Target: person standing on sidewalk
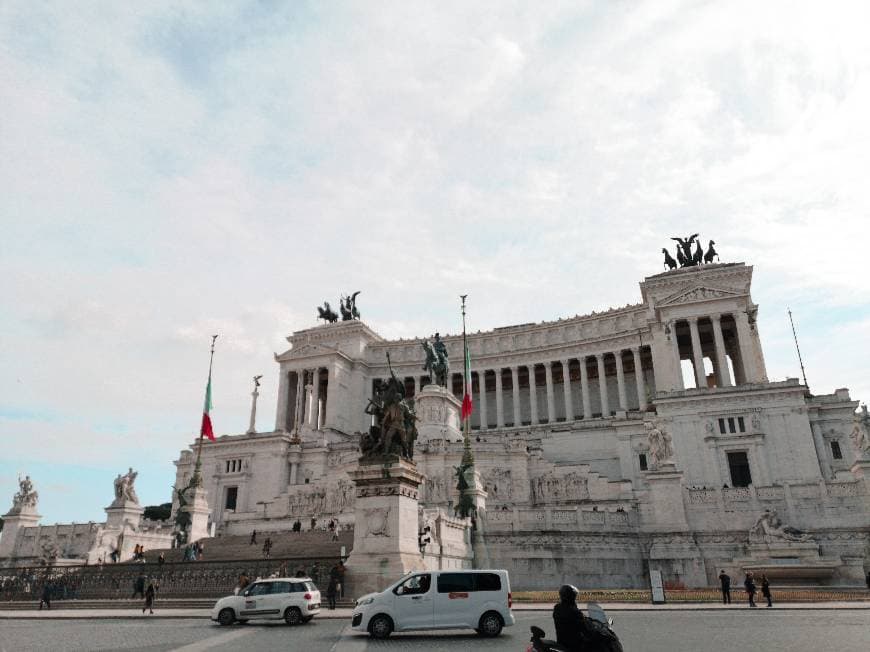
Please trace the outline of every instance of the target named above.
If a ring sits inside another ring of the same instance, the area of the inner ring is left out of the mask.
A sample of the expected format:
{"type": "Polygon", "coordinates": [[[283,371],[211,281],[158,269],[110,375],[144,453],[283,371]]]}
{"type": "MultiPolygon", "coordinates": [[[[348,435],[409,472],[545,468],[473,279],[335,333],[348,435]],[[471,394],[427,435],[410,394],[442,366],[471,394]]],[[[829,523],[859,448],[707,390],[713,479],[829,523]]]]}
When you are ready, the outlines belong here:
{"type": "Polygon", "coordinates": [[[148,588],[145,590],[144,597],[144,605],[142,611],[143,615],[145,612],[147,608],[150,615],[153,615],[153,605],[156,595],[157,590],[154,582],[153,581],[148,584],[148,588]]]}
{"type": "Polygon", "coordinates": [[[257,543],[257,531],[253,529],[251,536],[249,545],[253,545],[257,543]]]}
{"type": "Polygon", "coordinates": [[[336,605],[337,582],[335,576],[330,576],[326,592],[326,596],[328,601],[328,610],[335,610],[336,605]]]}
{"type": "Polygon", "coordinates": [[[746,574],[744,584],[745,589],[748,596],[749,604],[749,608],[754,608],[758,605],[755,604],[754,597],[757,591],[752,571],[748,571],[746,574]]]}
{"type": "Polygon", "coordinates": [[[136,599],[137,596],[144,598],[145,587],[146,581],[146,577],[144,573],[140,573],[138,577],[134,581],[133,594],[131,599],[136,599]]]}
{"type": "Polygon", "coordinates": [[[762,574],[761,579],[761,590],[762,594],[767,600],[767,607],[770,608],[772,607],[772,599],[769,582],[765,574],[762,574]]]}
{"type": "Polygon", "coordinates": [[[720,581],[723,600],[723,604],[731,604],[731,597],[730,593],[731,579],[729,575],[723,569],[718,576],[720,581]]]}
{"type": "Polygon", "coordinates": [[[51,582],[46,579],[43,585],[39,607],[39,610],[42,610],[44,603],[49,611],[51,608],[51,597],[52,587],[51,582]]]}

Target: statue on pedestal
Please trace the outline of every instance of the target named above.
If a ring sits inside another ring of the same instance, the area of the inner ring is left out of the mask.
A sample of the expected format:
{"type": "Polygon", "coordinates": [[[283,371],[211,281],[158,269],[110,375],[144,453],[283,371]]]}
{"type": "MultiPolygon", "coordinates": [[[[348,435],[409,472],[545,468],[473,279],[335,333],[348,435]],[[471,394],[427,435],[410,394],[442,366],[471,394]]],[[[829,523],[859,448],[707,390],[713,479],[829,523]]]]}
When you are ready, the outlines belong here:
{"type": "Polygon", "coordinates": [[[329,323],[334,323],[338,321],[339,315],[333,311],[328,301],[325,301],[322,307],[318,306],[317,308],[318,312],[318,318],[323,319],[329,323]]]}
{"type": "Polygon", "coordinates": [[[133,471],[132,467],[129,467],[128,472],[123,475],[119,474],[114,481],[115,502],[132,502],[138,504],[139,500],[134,488],[134,483],[139,473],[133,471]]]}
{"type": "Polygon", "coordinates": [[[857,454],[858,458],[862,459],[870,455],[870,417],[866,403],[862,407],[862,414],[856,417],[852,432],[849,435],[857,454]]]}
{"type": "Polygon", "coordinates": [[[778,541],[794,542],[805,543],[811,540],[810,536],[799,530],[783,524],[779,518],[775,509],[768,509],[763,512],[749,531],[750,542],[757,542],[770,543],[778,541]]]}
{"type": "Polygon", "coordinates": [[[340,308],[343,321],[358,320],[360,319],[360,314],[356,306],[356,298],[361,291],[355,291],[352,295],[346,296],[342,295],[340,302],[340,308]]]}
{"type": "Polygon", "coordinates": [[[445,343],[440,339],[440,334],[436,332],[434,340],[431,344],[425,340],[421,343],[426,355],[426,359],[422,369],[428,372],[432,383],[441,386],[446,387],[449,368],[448,354],[445,343]]]}
{"type": "Polygon", "coordinates": [[[710,240],[706,253],[703,249],[700,243],[699,234],[693,234],[684,238],[678,237],[672,237],[671,239],[677,242],[676,252],[676,258],[675,260],[665,248],[661,249],[664,256],[664,265],[669,270],[675,269],[678,265],[682,268],[696,266],[713,263],[714,259],[718,260],[719,256],[714,247],[716,241],[710,240]],[[692,248],[693,243],[695,246],[694,252],[692,248]]]}
{"type": "Polygon", "coordinates": [[[29,475],[22,479],[19,476],[19,491],[13,497],[13,511],[19,511],[23,508],[35,508],[38,501],[38,492],[34,490],[32,482],[29,475]]]}
{"type": "MultiPolygon", "coordinates": [[[[371,426],[369,433],[363,435],[360,442],[361,458],[374,458],[392,455],[399,455],[409,460],[413,459],[414,442],[417,438],[416,415],[406,400],[404,384],[396,376],[390,365],[391,376],[385,387],[379,388],[374,398],[370,400],[365,412],[375,417],[376,424],[371,426]]],[[[391,363],[387,354],[388,364],[391,363]]]]}
{"type": "Polygon", "coordinates": [[[647,435],[649,448],[653,462],[657,466],[668,464],[673,464],[674,451],[670,434],[656,426],[653,422],[648,421],[643,424],[647,430],[647,435]]]}

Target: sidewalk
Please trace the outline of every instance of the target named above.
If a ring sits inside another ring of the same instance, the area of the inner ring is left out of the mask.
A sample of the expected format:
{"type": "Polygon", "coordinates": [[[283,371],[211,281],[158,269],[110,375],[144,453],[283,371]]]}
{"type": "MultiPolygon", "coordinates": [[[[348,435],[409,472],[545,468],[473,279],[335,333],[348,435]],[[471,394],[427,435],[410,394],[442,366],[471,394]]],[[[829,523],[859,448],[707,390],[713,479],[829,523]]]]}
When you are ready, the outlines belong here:
{"type": "MultiPolygon", "coordinates": [[[[211,609],[161,609],[158,603],[154,615],[142,614],[141,609],[65,609],[59,607],[48,610],[0,610],[0,620],[29,619],[57,620],[64,619],[174,619],[209,618],[211,609]]],[[[607,612],[690,611],[721,611],[749,610],[742,602],[729,605],[702,603],[652,605],[654,604],[600,603],[607,612]]],[[[870,602],[821,602],[819,603],[783,603],[774,605],[774,610],[861,610],[870,611],[870,602]]],[[[322,610],[316,619],[350,619],[352,615],[352,608],[339,608],[334,610],[322,610]]],[[[513,612],[520,612],[551,611],[553,603],[525,603],[513,605],[513,612]]],[[[766,611],[765,607],[760,606],[757,611],[766,611]]]]}

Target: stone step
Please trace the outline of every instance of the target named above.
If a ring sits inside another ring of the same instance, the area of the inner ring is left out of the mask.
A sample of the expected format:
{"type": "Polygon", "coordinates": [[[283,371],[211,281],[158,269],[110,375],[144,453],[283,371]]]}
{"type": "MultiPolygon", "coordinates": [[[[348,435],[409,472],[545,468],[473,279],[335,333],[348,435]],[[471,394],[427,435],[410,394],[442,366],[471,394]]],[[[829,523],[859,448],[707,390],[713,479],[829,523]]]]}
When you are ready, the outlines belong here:
{"type": "MultiPolygon", "coordinates": [[[[142,608],[143,600],[52,600],[52,609],[129,609],[142,608]]],[[[156,599],[154,607],[160,609],[210,609],[221,596],[215,596],[214,598],[180,599],[156,599]]],[[[0,611],[9,611],[32,610],[38,607],[38,601],[0,601],[0,611]]],[[[344,599],[336,602],[338,608],[352,608],[355,603],[351,600],[344,599]]],[[[322,596],[324,601],[325,609],[325,596],[322,596]]]]}

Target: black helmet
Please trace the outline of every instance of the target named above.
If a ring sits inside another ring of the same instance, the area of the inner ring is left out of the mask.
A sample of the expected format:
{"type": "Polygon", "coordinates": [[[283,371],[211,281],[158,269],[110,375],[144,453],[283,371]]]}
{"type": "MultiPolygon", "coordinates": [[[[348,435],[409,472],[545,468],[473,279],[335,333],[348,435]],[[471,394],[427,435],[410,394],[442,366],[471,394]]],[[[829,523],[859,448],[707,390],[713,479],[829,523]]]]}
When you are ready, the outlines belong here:
{"type": "Polygon", "coordinates": [[[568,602],[572,603],[576,601],[577,596],[579,592],[577,588],[571,585],[562,585],[559,590],[559,595],[560,601],[564,602],[568,602]]]}

